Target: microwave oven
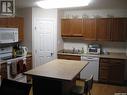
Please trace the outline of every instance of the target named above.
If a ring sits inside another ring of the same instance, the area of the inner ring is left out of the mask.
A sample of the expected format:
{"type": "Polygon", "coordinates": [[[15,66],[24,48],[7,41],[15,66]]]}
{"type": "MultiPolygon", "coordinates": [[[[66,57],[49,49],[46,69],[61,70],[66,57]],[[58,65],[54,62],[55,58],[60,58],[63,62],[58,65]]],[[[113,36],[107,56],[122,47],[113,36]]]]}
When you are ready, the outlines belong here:
{"type": "Polygon", "coordinates": [[[18,42],[18,28],[0,28],[0,43],[11,43],[18,42]]]}
{"type": "Polygon", "coordinates": [[[101,49],[100,45],[96,44],[89,44],[88,47],[88,53],[93,54],[100,54],[101,50],[101,49]]]}

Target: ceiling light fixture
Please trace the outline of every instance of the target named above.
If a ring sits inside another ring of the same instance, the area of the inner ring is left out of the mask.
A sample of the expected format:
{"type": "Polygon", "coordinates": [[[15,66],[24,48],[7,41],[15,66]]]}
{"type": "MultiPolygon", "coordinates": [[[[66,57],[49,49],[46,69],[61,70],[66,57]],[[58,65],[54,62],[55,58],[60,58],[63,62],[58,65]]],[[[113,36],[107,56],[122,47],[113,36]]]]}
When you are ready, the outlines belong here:
{"type": "Polygon", "coordinates": [[[42,8],[46,9],[59,8],[65,8],[78,7],[82,7],[87,6],[90,2],[92,0],[43,0],[45,1],[40,1],[36,2],[37,5],[42,8]]]}

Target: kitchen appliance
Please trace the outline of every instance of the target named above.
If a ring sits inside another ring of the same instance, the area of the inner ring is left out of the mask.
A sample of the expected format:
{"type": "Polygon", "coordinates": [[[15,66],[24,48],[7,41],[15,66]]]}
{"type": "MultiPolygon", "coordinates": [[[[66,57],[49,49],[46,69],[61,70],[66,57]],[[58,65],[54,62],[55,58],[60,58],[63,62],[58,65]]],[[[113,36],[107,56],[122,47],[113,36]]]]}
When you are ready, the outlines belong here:
{"type": "Polygon", "coordinates": [[[20,49],[16,51],[16,56],[27,56],[28,48],[24,46],[20,46],[19,48],[20,49]]]}
{"type": "Polygon", "coordinates": [[[23,56],[26,56],[28,51],[28,48],[24,46],[22,46],[23,54],[23,56]]]}
{"type": "Polygon", "coordinates": [[[81,61],[88,61],[89,62],[87,66],[81,71],[80,76],[81,79],[86,79],[90,77],[91,75],[95,76],[93,78],[93,80],[98,81],[98,74],[99,70],[98,72],[99,68],[99,58],[94,56],[83,56],[82,54],[81,59],[81,61]]]}
{"type": "Polygon", "coordinates": [[[17,70],[15,72],[18,72],[18,70],[23,68],[23,67],[26,63],[26,56],[19,57],[13,58],[13,48],[11,47],[2,47],[4,48],[0,48],[0,60],[3,61],[1,60],[6,60],[7,62],[7,78],[13,80],[15,80],[21,82],[26,82],[27,81],[26,77],[27,76],[22,73],[24,72],[16,73],[16,74],[15,78],[14,76],[13,78],[11,74],[14,73],[14,69],[17,70]],[[20,65],[17,66],[17,65],[20,61],[20,65]],[[16,69],[14,66],[15,63],[16,69]],[[12,70],[12,66],[13,64],[13,68],[12,70]],[[19,69],[17,69],[18,66],[19,69]]]}
{"type": "Polygon", "coordinates": [[[100,54],[101,50],[101,48],[99,44],[89,44],[88,47],[88,51],[87,49],[88,53],[93,54],[100,54]]]}
{"type": "Polygon", "coordinates": [[[13,53],[12,47],[2,47],[4,48],[0,48],[0,60],[4,60],[12,58],[13,54],[12,51],[13,53]]]}
{"type": "Polygon", "coordinates": [[[0,28],[0,43],[11,43],[18,42],[18,28],[0,28]]]}

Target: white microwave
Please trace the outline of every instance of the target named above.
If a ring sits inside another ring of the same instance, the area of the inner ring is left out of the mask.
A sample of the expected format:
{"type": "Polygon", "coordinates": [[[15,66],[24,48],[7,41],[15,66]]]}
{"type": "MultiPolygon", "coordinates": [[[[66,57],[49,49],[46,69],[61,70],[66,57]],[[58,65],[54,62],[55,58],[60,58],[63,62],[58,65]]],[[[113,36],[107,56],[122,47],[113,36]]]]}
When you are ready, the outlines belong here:
{"type": "Polygon", "coordinates": [[[18,42],[18,28],[0,28],[0,43],[11,43],[18,42]]]}

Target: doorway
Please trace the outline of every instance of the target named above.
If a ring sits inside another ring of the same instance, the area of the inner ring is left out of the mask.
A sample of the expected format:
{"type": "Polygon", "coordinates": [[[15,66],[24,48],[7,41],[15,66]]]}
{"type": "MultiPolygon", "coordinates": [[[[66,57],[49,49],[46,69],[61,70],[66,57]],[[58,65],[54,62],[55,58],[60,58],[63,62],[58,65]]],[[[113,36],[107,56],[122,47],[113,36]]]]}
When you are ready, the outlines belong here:
{"type": "Polygon", "coordinates": [[[40,65],[48,62],[56,58],[56,53],[55,55],[56,47],[57,36],[56,29],[56,24],[55,20],[51,19],[37,18],[35,18],[34,23],[34,31],[33,36],[34,36],[33,38],[34,42],[33,46],[34,44],[33,49],[33,57],[34,57],[33,61],[34,67],[36,67],[40,65]]]}

